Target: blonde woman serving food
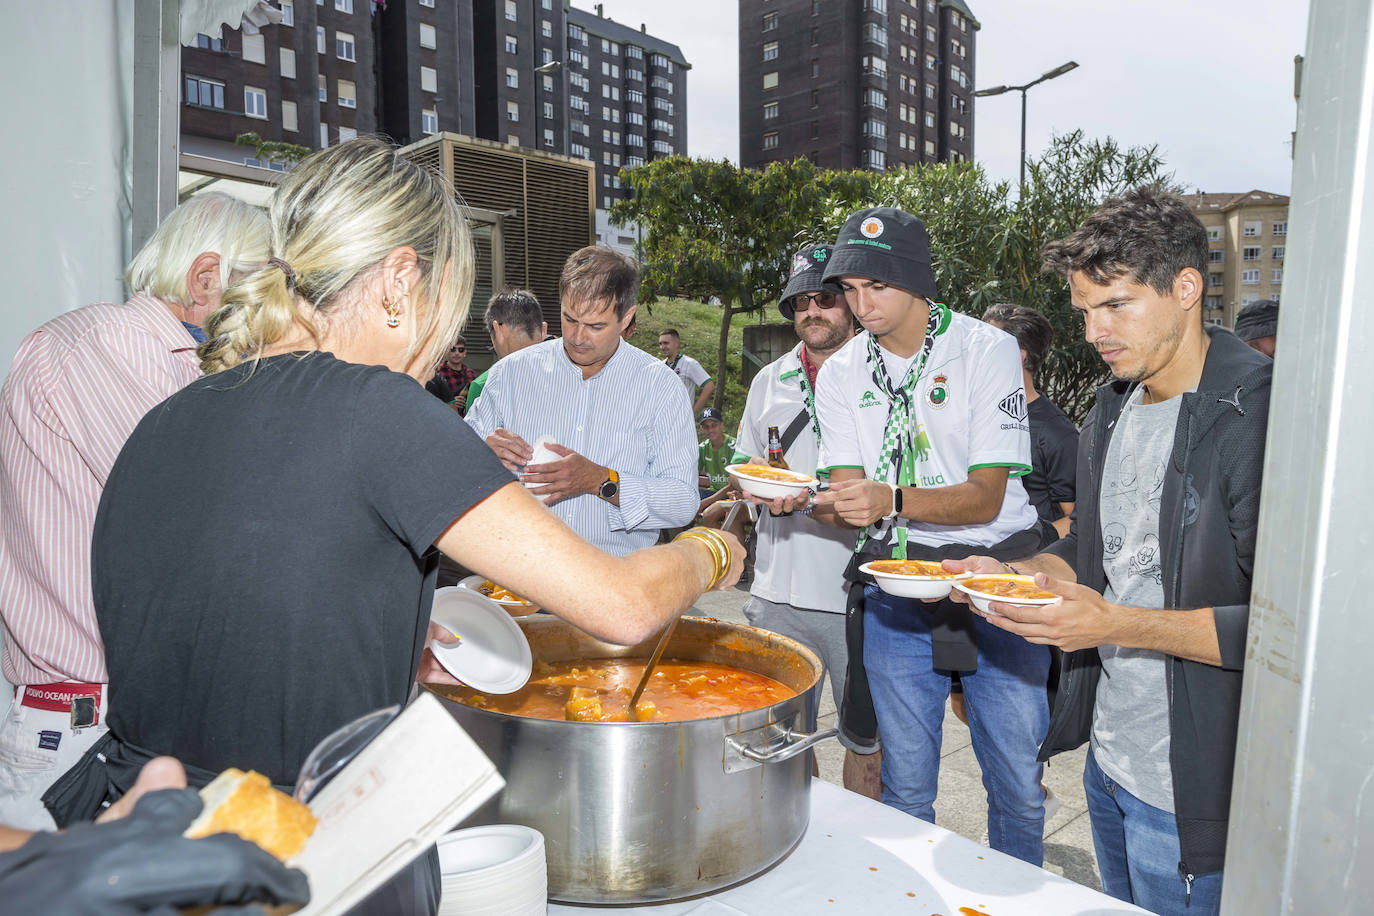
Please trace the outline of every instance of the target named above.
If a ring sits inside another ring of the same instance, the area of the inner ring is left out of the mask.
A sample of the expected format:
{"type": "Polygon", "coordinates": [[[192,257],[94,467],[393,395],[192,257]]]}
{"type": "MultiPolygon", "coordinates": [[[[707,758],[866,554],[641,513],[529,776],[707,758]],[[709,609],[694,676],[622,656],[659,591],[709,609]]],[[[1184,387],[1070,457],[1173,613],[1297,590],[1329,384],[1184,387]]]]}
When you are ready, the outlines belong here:
{"type": "MultiPolygon", "coordinates": [[[[58,788],[64,797],[118,796],[147,754],[173,754],[186,762],[192,783],[230,766],[256,769],[288,787],[312,746],[330,731],[370,710],[407,701],[421,664],[438,560],[436,549],[601,638],[627,644],[648,638],[710,587],[727,587],[738,578],[743,550],[731,539],[723,552],[696,537],[617,558],[588,545],[519,484],[460,418],[422,388],[463,324],[473,285],[473,252],[465,220],[451,190],[440,178],[377,140],[359,139],[314,154],[284,177],[271,202],[271,260],[226,294],[199,352],[207,375],[153,409],[134,432],[109,476],[92,543],[95,604],[110,670],[110,735],[103,762],[89,755],[85,776],[58,788]]],[[[437,860],[431,854],[356,912],[433,913],[438,899],[437,860]]]]}

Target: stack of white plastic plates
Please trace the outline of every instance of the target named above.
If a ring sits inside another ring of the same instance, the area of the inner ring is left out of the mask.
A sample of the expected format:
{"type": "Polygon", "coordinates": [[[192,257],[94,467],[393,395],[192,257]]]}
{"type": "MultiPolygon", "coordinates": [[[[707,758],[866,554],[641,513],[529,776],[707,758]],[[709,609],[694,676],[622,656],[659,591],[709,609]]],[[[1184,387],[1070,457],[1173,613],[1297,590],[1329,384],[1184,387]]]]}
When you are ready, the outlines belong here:
{"type": "Polygon", "coordinates": [[[491,825],[457,830],[442,837],[438,843],[442,882],[439,916],[533,916],[547,913],[547,877],[544,839],[538,831],[521,825],[491,825]]]}

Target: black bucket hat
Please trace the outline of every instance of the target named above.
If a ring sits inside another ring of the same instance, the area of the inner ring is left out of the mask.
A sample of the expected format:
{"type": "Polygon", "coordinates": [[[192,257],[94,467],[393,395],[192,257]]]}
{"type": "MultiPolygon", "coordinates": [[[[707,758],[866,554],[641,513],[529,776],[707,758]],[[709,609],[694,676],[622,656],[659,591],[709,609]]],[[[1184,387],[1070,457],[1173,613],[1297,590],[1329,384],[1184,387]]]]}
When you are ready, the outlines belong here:
{"type": "Polygon", "coordinates": [[[825,280],[832,283],[845,276],[863,277],[899,288],[915,295],[933,299],[937,297],[928,233],[920,219],[907,212],[891,207],[877,207],[858,211],[848,218],[840,232],[824,273],[825,280]]]}
{"type": "Polygon", "coordinates": [[[789,263],[789,278],[779,301],[779,310],[783,317],[790,321],[794,320],[794,300],[797,294],[824,291],[841,294],[838,284],[824,282],[824,272],[832,252],[832,246],[823,244],[807,246],[794,253],[789,263]]]}
{"type": "Polygon", "coordinates": [[[1235,334],[1244,342],[1270,336],[1276,336],[1278,319],[1279,302],[1271,300],[1259,300],[1243,307],[1236,317],[1235,324],[1235,334]]]}

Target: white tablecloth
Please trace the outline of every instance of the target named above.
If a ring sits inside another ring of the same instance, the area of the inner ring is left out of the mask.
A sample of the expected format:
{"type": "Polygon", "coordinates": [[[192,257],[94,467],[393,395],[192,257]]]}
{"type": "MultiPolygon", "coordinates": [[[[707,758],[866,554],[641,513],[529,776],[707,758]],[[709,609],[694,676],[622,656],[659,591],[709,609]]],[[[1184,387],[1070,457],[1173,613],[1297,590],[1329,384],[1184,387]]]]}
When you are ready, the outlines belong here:
{"type": "MultiPolygon", "coordinates": [[[[666,904],[605,908],[606,912],[652,916],[732,916],[790,916],[905,913],[920,916],[961,916],[961,907],[992,916],[1098,916],[1146,912],[893,809],[817,779],[812,784],[810,825],[800,844],[782,862],[753,880],[702,898],[666,904]]],[[[600,908],[552,904],[548,913],[569,916],[604,911],[600,908]]]]}

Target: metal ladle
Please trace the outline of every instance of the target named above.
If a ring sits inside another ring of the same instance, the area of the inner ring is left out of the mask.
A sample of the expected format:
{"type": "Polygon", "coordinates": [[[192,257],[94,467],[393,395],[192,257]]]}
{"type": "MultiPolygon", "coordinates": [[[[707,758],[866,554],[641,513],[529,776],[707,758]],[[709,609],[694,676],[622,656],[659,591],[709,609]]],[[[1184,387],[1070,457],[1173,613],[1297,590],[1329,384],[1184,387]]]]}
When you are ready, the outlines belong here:
{"type": "MultiPolygon", "coordinates": [[[[627,717],[630,722],[638,721],[637,704],[648,683],[654,667],[659,662],[681,616],[674,618],[663,631],[646,665],[643,673],[630,699],[627,717]]],[[[728,512],[721,530],[728,530],[735,520],[739,512],[745,505],[745,501],[741,499],[735,503],[728,512]]]]}

